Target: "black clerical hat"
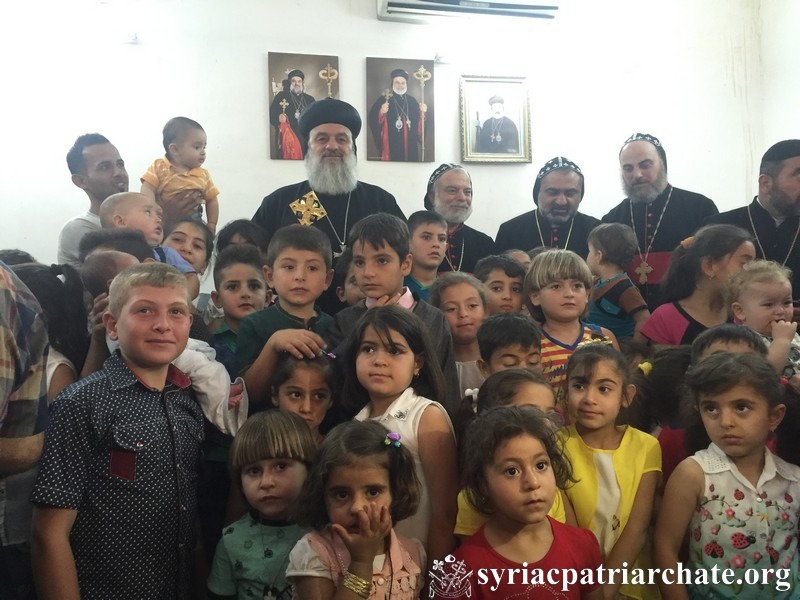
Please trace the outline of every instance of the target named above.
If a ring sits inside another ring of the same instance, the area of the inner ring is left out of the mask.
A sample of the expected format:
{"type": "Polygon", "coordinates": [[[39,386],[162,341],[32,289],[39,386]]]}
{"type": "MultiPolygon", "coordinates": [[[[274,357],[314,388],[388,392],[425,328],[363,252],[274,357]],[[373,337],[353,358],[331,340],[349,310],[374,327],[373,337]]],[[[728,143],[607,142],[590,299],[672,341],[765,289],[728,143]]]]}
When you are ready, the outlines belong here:
{"type": "Polygon", "coordinates": [[[585,191],[584,176],[579,166],[565,157],[560,156],[553,158],[546,162],[544,166],[540,169],[533,187],[533,200],[538,207],[538,197],[541,187],[541,183],[544,177],[549,173],[556,170],[570,170],[578,174],[581,180],[581,199],[585,191]]]}
{"type": "Polygon", "coordinates": [[[355,150],[355,140],[361,130],[362,122],[358,111],[351,105],[343,101],[332,98],[323,98],[312,103],[301,113],[298,124],[301,135],[301,143],[305,154],[310,132],[319,125],[329,123],[339,124],[348,128],[352,134],[354,150],[355,150]]]}
{"type": "Polygon", "coordinates": [[[800,140],[796,139],[782,140],[770,147],[762,157],[762,162],[777,162],[800,156],[800,140]]]}
{"type": "Polygon", "coordinates": [[[439,178],[447,172],[454,169],[460,169],[466,171],[462,165],[451,163],[443,163],[433,171],[428,182],[424,199],[424,207],[428,210],[434,210],[433,203],[430,197],[434,185],[439,178]]]}
{"type": "Polygon", "coordinates": [[[635,141],[644,141],[649,143],[654,146],[664,166],[665,171],[667,168],[667,160],[665,151],[659,139],[650,134],[644,133],[634,133],[626,140],[620,150],[620,154],[626,145],[635,141]]]}
{"type": "Polygon", "coordinates": [[[302,71],[298,69],[295,69],[290,71],[287,75],[287,79],[290,80],[294,77],[299,77],[303,80],[305,79],[305,75],[302,71]]]}
{"type": "Polygon", "coordinates": [[[391,80],[395,80],[393,79],[397,77],[402,77],[406,79],[407,82],[409,80],[409,76],[408,72],[403,69],[396,69],[391,72],[390,77],[391,80]]]}

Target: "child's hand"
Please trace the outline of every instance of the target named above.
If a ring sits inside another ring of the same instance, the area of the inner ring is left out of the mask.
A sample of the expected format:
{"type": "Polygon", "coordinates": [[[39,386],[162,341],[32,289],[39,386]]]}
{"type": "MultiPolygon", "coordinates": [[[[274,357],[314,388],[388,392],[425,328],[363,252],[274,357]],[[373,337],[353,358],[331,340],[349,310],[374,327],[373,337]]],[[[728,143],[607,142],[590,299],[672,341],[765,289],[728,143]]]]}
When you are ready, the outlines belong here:
{"type": "Polygon", "coordinates": [[[350,534],[343,526],[333,523],[332,528],[341,538],[350,553],[352,562],[361,562],[371,564],[376,556],[385,552],[385,540],[392,528],[392,522],[388,507],[384,505],[380,507],[374,504],[367,504],[358,514],[358,520],[359,532],[350,534]]]}
{"type": "Polygon", "coordinates": [[[242,400],[243,397],[244,385],[240,380],[231,384],[230,389],[228,404],[228,409],[233,409],[237,407],[242,400]]]}
{"type": "Polygon", "coordinates": [[[91,335],[105,339],[105,327],[103,321],[103,315],[108,307],[108,293],[101,293],[94,299],[91,311],[89,315],[89,325],[91,335]]]}
{"type": "Polygon", "coordinates": [[[771,328],[771,335],[774,341],[791,341],[793,338],[797,330],[797,323],[789,321],[781,320],[772,323],[771,328]]]}
{"type": "Polygon", "coordinates": [[[314,358],[321,355],[326,347],[324,340],[316,333],[308,330],[298,329],[285,329],[276,332],[270,337],[266,345],[272,349],[275,353],[286,352],[298,359],[309,358],[314,358]]]}
{"type": "Polygon", "coordinates": [[[159,203],[163,211],[162,221],[166,224],[172,223],[186,217],[190,217],[194,212],[202,197],[202,192],[198,190],[188,190],[174,198],[169,203],[159,203]]]}
{"type": "Polygon", "coordinates": [[[375,303],[374,307],[378,307],[396,305],[399,301],[403,293],[398,293],[393,295],[385,295],[378,298],[375,303]]]}

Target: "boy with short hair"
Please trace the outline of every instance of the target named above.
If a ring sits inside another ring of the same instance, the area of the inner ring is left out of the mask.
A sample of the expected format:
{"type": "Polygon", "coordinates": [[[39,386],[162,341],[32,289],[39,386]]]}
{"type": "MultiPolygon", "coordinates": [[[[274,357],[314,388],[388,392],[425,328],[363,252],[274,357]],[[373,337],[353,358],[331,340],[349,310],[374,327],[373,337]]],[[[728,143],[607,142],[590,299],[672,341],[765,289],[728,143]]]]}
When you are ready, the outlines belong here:
{"type": "Polygon", "coordinates": [[[767,358],[767,347],[762,337],[752,329],[732,323],[726,323],[708,329],[697,336],[691,345],[691,365],[695,365],[713,354],[720,352],[746,353],[751,352],[767,358]]]}
{"type": "Polygon", "coordinates": [[[31,499],[35,503],[33,561],[40,598],[108,598],[123,599],[188,597],[195,535],[196,477],[203,423],[201,411],[190,391],[188,378],[170,364],[186,347],[191,319],[186,279],[172,266],[154,263],[134,266],[121,273],[111,285],[109,307],[103,318],[110,337],[119,341],[120,349],[107,359],[102,370],[65,389],[53,403],[40,469],[31,499]]]}
{"type": "Polygon", "coordinates": [[[447,246],[447,222],[443,216],[433,211],[427,210],[423,210],[413,213],[408,220],[408,227],[410,235],[410,251],[413,259],[411,271],[404,279],[404,285],[423,300],[428,302],[430,288],[436,279],[439,267],[444,257],[447,246]]]}
{"type": "Polygon", "coordinates": [[[211,179],[209,172],[202,167],[206,157],[207,136],[201,125],[194,120],[184,117],[176,117],[169,120],[163,128],[163,144],[165,151],[165,157],[156,159],[141,178],[141,193],[161,205],[181,200],[188,194],[195,194],[197,203],[196,213],[198,220],[202,215],[202,203],[206,206],[207,225],[211,233],[215,232],[219,214],[218,196],[219,192],[211,179]]]}
{"type": "Polygon", "coordinates": [[[100,217],[103,228],[130,229],[141,231],[152,248],[153,257],[160,262],[174,266],[185,275],[192,299],[197,297],[199,293],[199,280],[194,268],[173,248],[160,246],[163,239],[162,214],[162,209],[152,200],[140,193],[130,192],[125,192],[112,195],[101,204],[100,211],[100,217]]]}
{"type": "Polygon", "coordinates": [[[332,325],[324,336],[335,355],[340,355],[349,333],[353,331],[360,318],[371,307],[395,304],[412,311],[423,321],[435,345],[448,390],[448,398],[437,399],[446,409],[452,419],[456,416],[460,402],[458,378],[450,329],[442,312],[419,298],[403,285],[404,277],[411,272],[412,258],[409,249],[409,237],[407,225],[400,219],[387,213],[378,213],[366,217],[355,224],[348,234],[347,246],[352,248],[354,271],[359,285],[366,296],[364,300],[337,313],[332,325]]]}
{"type": "Polygon", "coordinates": [[[629,226],[618,223],[606,223],[598,226],[589,233],[587,240],[589,251],[586,261],[593,275],[596,279],[592,288],[587,322],[606,328],[612,331],[617,338],[631,337],[640,342],[647,342],[647,338],[640,334],[640,328],[650,316],[650,312],[639,290],[630,279],[626,272],[627,268],[638,249],[638,243],[635,233],[629,226]]]}
{"type": "Polygon", "coordinates": [[[312,358],[322,353],[325,346],[322,336],[332,322],[331,317],[319,309],[315,302],[329,286],[333,277],[330,239],[318,229],[297,224],[280,228],[269,243],[264,270],[267,282],[278,295],[274,305],[246,317],[240,322],[236,353],[237,366],[253,402],[263,403],[267,396],[267,385],[280,352],[287,352],[300,359],[304,357],[312,358]]]}
{"type": "Polygon", "coordinates": [[[540,349],[541,345],[541,334],[538,326],[528,317],[515,313],[500,313],[487,317],[478,329],[477,340],[481,357],[478,361],[478,366],[485,378],[497,372],[511,368],[525,368],[537,372],[542,372],[540,349]]]}
{"type": "Polygon", "coordinates": [[[216,289],[210,293],[212,301],[223,313],[223,322],[213,335],[214,339],[213,347],[217,352],[217,360],[225,365],[232,379],[236,377],[236,352],[239,327],[242,320],[246,317],[264,309],[267,302],[267,287],[263,272],[262,255],[256,247],[248,245],[233,245],[220,252],[215,261],[213,275],[216,289]]]}
{"type": "Polygon", "coordinates": [[[514,258],[504,255],[490,255],[480,260],[476,263],[474,275],[485,284],[489,292],[489,301],[488,310],[489,314],[502,313],[520,313],[523,308],[523,280],[525,276],[525,268],[514,258]]]}
{"type": "Polygon", "coordinates": [[[339,258],[334,268],[334,276],[332,284],[339,302],[344,305],[342,308],[352,306],[365,298],[364,292],[360,289],[356,280],[353,265],[353,261],[352,248],[347,247],[339,258]]]}

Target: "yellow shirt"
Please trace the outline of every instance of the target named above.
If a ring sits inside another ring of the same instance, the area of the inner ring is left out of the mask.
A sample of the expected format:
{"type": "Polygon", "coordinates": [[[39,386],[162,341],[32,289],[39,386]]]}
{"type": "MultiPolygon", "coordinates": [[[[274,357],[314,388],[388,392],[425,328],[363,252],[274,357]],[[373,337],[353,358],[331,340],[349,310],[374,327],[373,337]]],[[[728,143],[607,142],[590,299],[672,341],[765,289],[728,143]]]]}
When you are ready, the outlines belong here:
{"type": "MultiPolygon", "coordinates": [[[[486,521],[489,517],[477,511],[468,501],[466,496],[466,492],[463,489],[458,496],[458,511],[454,531],[455,535],[472,536],[486,521]]],[[[562,523],[566,523],[566,516],[565,509],[562,498],[563,491],[558,490],[548,515],[554,519],[562,523]]]]}
{"type": "Polygon", "coordinates": [[[200,202],[204,203],[208,200],[215,200],[220,193],[211,179],[210,174],[207,170],[201,167],[194,168],[187,172],[180,172],[165,158],[159,158],[154,161],[145,174],[141,177],[141,181],[148,183],[155,189],[162,202],[169,202],[179,195],[188,190],[200,191],[202,195],[200,202]]]}
{"type": "MultiPolygon", "coordinates": [[[[647,472],[661,472],[661,449],[657,439],[633,427],[620,427],[624,432],[619,447],[614,450],[602,450],[587,446],[573,424],[559,431],[564,443],[564,450],[572,464],[573,475],[578,481],[565,490],[574,508],[578,526],[592,530],[598,539],[604,556],[608,555],[627,524],[642,477],[647,472]]],[[[659,597],[657,588],[653,586],[639,586],[629,585],[620,587],[619,594],[640,599],[659,597]]],[[[650,566],[650,540],[631,568],[646,568],[650,566]]]]}

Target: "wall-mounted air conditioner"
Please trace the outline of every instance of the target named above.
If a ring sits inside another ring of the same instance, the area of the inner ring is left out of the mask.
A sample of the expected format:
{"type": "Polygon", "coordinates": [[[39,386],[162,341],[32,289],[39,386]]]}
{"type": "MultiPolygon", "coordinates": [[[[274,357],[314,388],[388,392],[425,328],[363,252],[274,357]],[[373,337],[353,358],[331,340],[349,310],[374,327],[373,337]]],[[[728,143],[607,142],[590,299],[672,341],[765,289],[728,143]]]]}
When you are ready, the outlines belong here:
{"type": "Polygon", "coordinates": [[[437,17],[464,17],[485,15],[528,18],[553,19],[558,6],[554,4],[542,5],[529,0],[377,0],[377,15],[380,20],[411,22],[428,22],[437,17]]]}

